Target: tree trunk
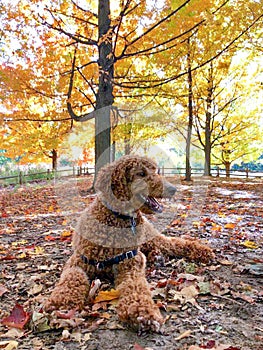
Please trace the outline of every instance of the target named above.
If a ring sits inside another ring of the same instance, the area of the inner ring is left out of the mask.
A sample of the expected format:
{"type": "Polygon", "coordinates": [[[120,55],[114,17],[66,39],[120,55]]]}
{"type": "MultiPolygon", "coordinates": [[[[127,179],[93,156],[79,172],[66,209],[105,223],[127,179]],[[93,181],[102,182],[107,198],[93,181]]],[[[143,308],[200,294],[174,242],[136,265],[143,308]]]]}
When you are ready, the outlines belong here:
{"type": "Polygon", "coordinates": [[[187,55],[188,75],[188,124],[186,142],[186,161],[185,159],[186,164],[186,168],[185,177],[186,181],[190,181],[191,179],[191,171],[190,158],[191,146],[191,142],[193,123],[193,100],[192,79],[191,61],[190,52],[190,39],[189,37],[187,42],[189,47],[187,55]]]}
{"type": "Polygon", "coordinates": [[[115,161],[116,157],[116,141],[114,141],[116,140],[112,141],[111,152],[111,158],[110,158],[112,162],[115,161]]]}
{"type": "Polygon", "coordinates": [[[57,166],[58,156],[57,152],[54,148],[52,151],[52,169],[53,171],[57,170],[57,166]]]}
{"type": "Polygon", "coordinates": [[[230,176],[230,169],[231,163],[229,162],[225,162],[224,166],[225,164],[226,177],[229,178],[230,176]]]}
{"type": "Polygon", "coordinates": [[[204,150],[205,154],[204,174],[206,176],[210,176],[211,174],[211,134],[210,137],[208,132],[205,133],[206,142],[204,150]]]}
{"type": "Polygon", "coordinates": [[[206,111],[205,132],[205,145],[204,150],[205,154],[204,175],[207,176],[211,176],[211,135],[212,111],[211,113],[212,107],[213,83],[213,71],[212,62],[211,65],[209,72],[209,76],[207,92],[207,104],[206,111]]]}
{"type": "Polygon", "coordinates": [[[129,155],[131,152],[131,145],[130,138],[125,138],[124,141],[124,149],[125,155],[129,155]]]}
{"type": "Polygon", "coordinates": [[[102,166],[110,162],[111,158],[111,107],[114,101],[113,94],[113,87],[112,83],[114,71],[114,59],[113,55],[111,26],[110,13],[110,0],[99,0],[98,5],[98,18],[99,40],[98,51],[99,49],[99,57],[98,61],[99,69],[99,79],[98,92],[96,98],[95,134],[95,177],[102,166]]]}

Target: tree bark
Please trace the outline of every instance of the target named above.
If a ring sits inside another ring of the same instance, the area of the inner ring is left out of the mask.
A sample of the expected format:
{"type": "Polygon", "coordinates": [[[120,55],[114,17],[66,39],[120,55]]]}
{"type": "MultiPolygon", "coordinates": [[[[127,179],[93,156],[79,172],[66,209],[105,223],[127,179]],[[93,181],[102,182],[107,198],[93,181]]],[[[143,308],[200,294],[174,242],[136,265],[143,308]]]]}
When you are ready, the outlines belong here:
{"type": "Polygon", "coordinates": [[[190,39],[189,37],[187,41],[188,45],[187,59],[188,71],[188,124],[186,142],[186,157],[185,161],[186,163],[186,168],[185,177],[186,181],[191,181],[191,169],[190,158],[191,146],[191,142],[193,123],[193,98],[192,77],[191,61],[190,50],[190,39]]]}
{"type": "Polygon", "coordinates": [[[58,157],[57,150],[53,149],[52,152],[52,169],[53,171],[57,170],[57,165],[58,157]]]}
{"type": "Polygon", "coordinates": [[[224,166],[225,164],[226,176],[228,179],[230,176],[230,170],[231,162],[225,162],[224,166]]]}
{"type": "Polygon", "coordinates": [[[99,81],[98,90],[96,98],[95,129],[95,178],[100,168],[111,161],[111,107],[114,101],[113,94],[113,86],[112,84],[114,72],[114,63],[111,28],[110,11],[110,0],[99,0],[98,5],[98,19],[99,39],[98,43],[99,57],[98,61],[99,69],[99,81]]]}
{"type": "Polygon", "coordinates": [[[205,131],[205,141],[204,150],[205,154],[204,175],[207,176],[211,176],[211,133],[212,111],[211,113],[212,107],[213,86],[213,71],[212,62],[211,64],[209,72],[209,73],[207,93],[207,103],[206,110],[205,131]]]}

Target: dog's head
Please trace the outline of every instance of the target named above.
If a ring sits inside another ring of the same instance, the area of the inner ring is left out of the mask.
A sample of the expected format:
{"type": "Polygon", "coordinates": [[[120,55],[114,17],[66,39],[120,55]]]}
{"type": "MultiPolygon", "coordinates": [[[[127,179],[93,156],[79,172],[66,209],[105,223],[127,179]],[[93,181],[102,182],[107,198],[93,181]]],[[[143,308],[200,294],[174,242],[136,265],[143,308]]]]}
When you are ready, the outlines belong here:
{"type": "Polygon", "coordinates": [[[99,173],[95,184],[95,188],[100,198],[108,208],[110,208],[121,213],[131,213],[138,210],[148,213],[161,212],[163,208],[156,198],[170,197],[176,192],[176,188],[171,184],[164,180],[161,176],[157,174],[157,164],[152,160],[146,157],[143,157],[130,155],[128,156],[124,156],[112,163],[102,168],[99,173]]]}

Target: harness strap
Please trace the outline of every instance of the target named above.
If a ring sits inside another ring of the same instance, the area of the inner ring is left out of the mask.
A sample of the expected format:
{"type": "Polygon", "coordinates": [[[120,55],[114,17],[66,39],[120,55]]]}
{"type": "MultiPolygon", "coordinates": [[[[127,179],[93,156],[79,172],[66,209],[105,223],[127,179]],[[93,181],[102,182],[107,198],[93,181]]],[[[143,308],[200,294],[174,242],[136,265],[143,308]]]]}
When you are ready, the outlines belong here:
{"type": "Polygon", "coordinates": [[[130,259],[136,256],[138,253],[137,249],[136,249],[126,252],[125,252],[114,257],[103,261],[97,261],[93,259],[88,259],[85,255],[81,255],[81,258],[84,263],[87,264],[94,266],[99,270],[101,270],[107,267],[111,266],[115,264],[118,264],[123,261],[127,259],[130,259]]]}

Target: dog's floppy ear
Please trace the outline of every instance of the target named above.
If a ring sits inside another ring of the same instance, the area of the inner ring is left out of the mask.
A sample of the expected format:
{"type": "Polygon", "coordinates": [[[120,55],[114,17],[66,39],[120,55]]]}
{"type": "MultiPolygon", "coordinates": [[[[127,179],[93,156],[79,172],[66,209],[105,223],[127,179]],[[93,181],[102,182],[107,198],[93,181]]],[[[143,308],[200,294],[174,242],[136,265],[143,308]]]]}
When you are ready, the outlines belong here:
{"type": "Polygon", "coordinates": [[[112,172],[111,183],[111,187],[113,192],[117,199],[122,200],[129,200],[130,198],[130,189],[128,183],[129,185],[129,173],[130,173],[126,162],[117,162],[114,171],[112,172]]]}
{"type": "Polygon", "coordinates": [[[108,194],[111,192],[111,174],[114,169],[114,167],[112,164],[108,164],[100,169],[97,175],[96,181],[94,186],[97,193],[108,194]]]}
{"type": "Polygon", "coordinates": [[[96,192],[106,200],[110,202],[114,201],[114,199],[125,200],[129,199],[130,195],[129,190],[127,179],[127,174],[128,170],[124,163],[120,162],[114,162],[105,166],[99,171],[95,184],[95,188],[96,192]]]}

